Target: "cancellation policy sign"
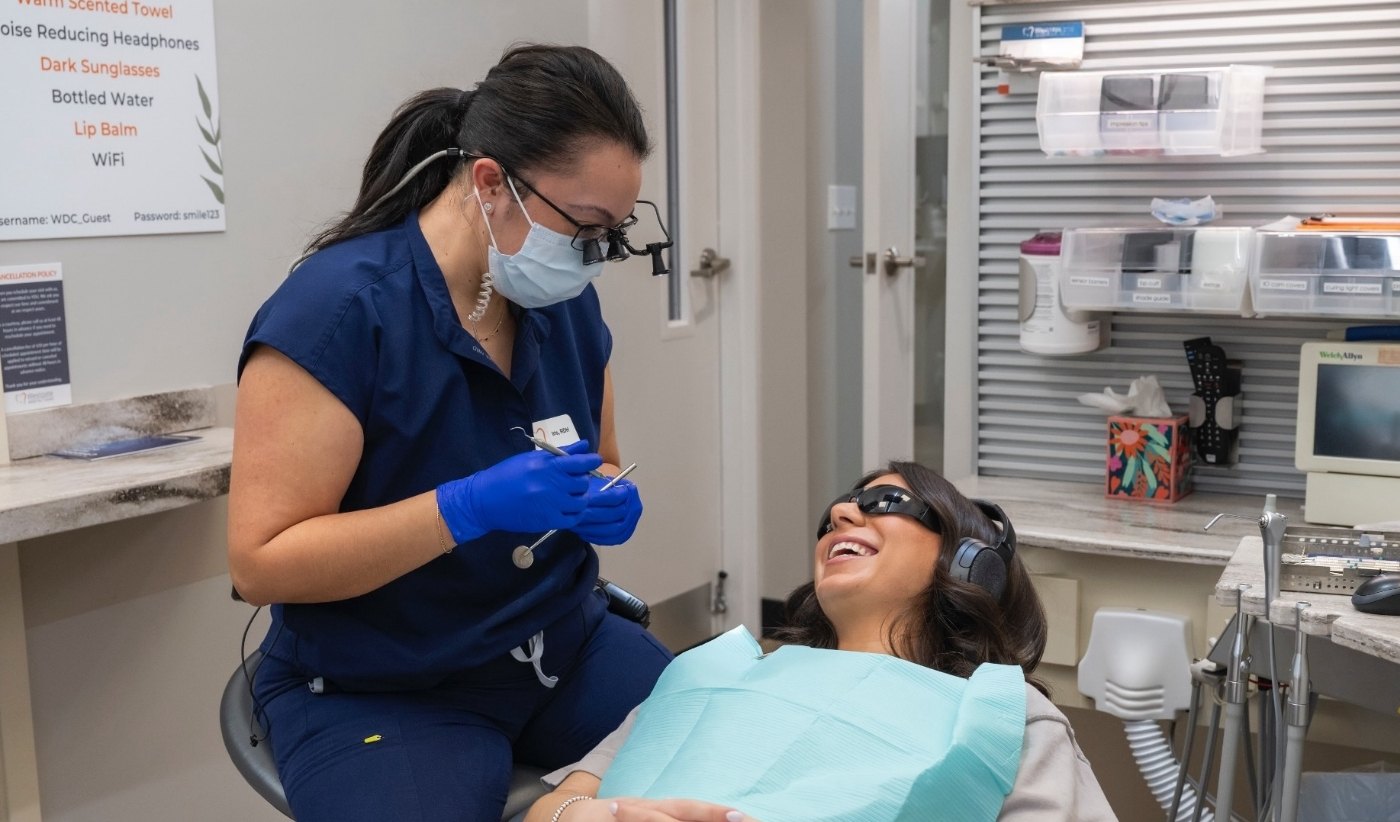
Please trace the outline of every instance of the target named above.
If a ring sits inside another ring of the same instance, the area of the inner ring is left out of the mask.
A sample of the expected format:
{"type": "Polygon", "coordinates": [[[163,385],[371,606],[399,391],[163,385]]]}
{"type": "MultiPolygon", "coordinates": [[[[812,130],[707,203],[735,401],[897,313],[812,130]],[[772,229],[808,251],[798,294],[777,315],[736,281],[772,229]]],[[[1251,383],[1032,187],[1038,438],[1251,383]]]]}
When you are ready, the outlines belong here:
{"type": "Polygon", "coordinates": [[[71,394],[61,267],[58,263],[0,267],[0,369],[2,373],[6,414],[70,404],[71,394]]]}
{"type": "Polygon", "coordinates": [[[0,0],[0,111],[4,112],[0,149],[0,240],[217,231],[225,229],[221,116],[217,94],[212,0],[0,0]]]}

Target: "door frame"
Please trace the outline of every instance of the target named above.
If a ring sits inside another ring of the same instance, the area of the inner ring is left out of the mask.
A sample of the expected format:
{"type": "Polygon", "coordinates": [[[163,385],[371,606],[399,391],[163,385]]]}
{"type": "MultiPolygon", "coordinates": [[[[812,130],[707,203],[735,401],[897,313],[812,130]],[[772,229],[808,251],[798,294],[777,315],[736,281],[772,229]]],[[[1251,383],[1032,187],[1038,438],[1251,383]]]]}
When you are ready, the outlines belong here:
{"type": "Polygon", "coordinates": [[[949,91],[947,263],[944,412],[944,474],[955,479],[977,475],[977,440],[978,368],[977,364],[979,268],[979,186],[976,148],[980,142],[980,70],[974,62],[981,9],[956,1],[950,5],[949,36],[949,91]],[[967,113],[965,118],[952,116],[955,111],[967,113]]]}
{"type": "MultiPolygon", "coordinates": [[[[944,416],[943,474],[953,480],[977,474],[977,349],[979,257],[978,176],[975,150],[979,142],[980,73],[973,60],[977,54],[980,8],[955,1],[950,6],[948,62],[949,66],[948,207],[946,262],[947,273],[943,412],[944,416]]],[[[864,0],[864,150],[863,241],[866,254],[896,244],[904,256],[913,252],[914,102],[917,35],[915,0],[864,0]],[[885,145],[895,134],[907,135],[908,144],[885,145]],[[890,214],[889,204],[896,201],[901,205],[890,214]]],[[[898,275],[866,274],[863,308],[863,460],[868,465],[913,457],[914,362],[913,339],[913,269],[902,269],[898,275]]]]}
{"type": "Polygon", "coordinates": [[[881,261],[888,248],[907,258],[915,253],[914,201],[915,197],[915,91],[917,0],[863,0],[863,143],[862,244],[866,259],[862,305],[862,456],[865,466],[882,465],[893,459],[909,460],[914,458],[915,266],[904,267],[887,274],[881,261]]]}
{"type": "Polygon", "coordinates": [[[725,583],[726,613],[716,615],[716,632],[744,624],[756,634],[762,631],[761,602],[763,583],[759,558],[760,379],[757,353],[760,349],[760,291],[758,287],[760,220],[759,125],[761,118],[759,91],[759,4],[746,0],[717,0],[717,132],[719,155],[723,160],[719,230],[722,253],[733,261],[719,290],[721,426],[721,567],[728,575],[725,583]]]}
{"type": "MultiPolygon", "coordinates": [[[[756,634],[761,630],[761,574],[759,530],[760,388],[756,354],[760,347],[758,158],[760,110],[757,78],[759,65],[758,5],[750,0],[712,0],[715,8],[716,96],[713,123],[688,122],[682,101],[680,145],[694,139],[715,139],[718,148],[721,204],[718,210],[716,251],[731,261],[728,270],[714,278],[715,312],[703,321],[719,323],[719,510],[707,513],[718,520],[720,545],[714,546],[718,570],[725,571],[725,613],[711,615],[710,628],[713,634],[744,624],[756,634]]],[[[644,14],[655,15],[656,29],[649,24],[619,31],[620,20],[636,19],[637,0],[589,0],[589,39],[628,43],[627,48],[654,48],[656,66],[664,66],[664,28],[661,10],[649,5],[644,14]]],[[[685,242],[671,265],[684,276],[694,267],[704,243],[685,242]]],[[[666,328],[666,296],[663,289],[658,306],[662,340],[690,335],[688,327],[666,328]]],[[[681,46],[679,94],[686,94],[684,50],[681,46]]],[[[686,488],[658,488],[657,494],[687,494],[686,488]]],[[[672,447],[680,450],[691,446],[679,436],[672,447]]],[[[678,14],[677,24],[684,27],[688,15],[678,14]]],[[[682,44],[688,39],[683,28],[678,39],[682,44]]]]}

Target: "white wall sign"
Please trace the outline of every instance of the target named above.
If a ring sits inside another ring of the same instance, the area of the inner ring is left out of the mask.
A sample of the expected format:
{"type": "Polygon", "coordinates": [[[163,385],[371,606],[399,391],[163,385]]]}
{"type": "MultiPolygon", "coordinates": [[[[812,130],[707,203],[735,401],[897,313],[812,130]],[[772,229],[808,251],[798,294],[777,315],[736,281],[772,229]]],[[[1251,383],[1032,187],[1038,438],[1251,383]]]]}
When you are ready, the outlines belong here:
{"type": "Polygon", "coordinates": [[[221,121],[217,93],[212,0],[7,0],[0,19],[0,110],[5,112],[0,147],[0,240],[219,231],[225,228],[221,121]]]}
{"type": "Polygon", "coordinates": [[[6,414],[71,404],[71,388],[61,265],[57,263],[0,267],[0,374],[2,374],[6,414]]]}

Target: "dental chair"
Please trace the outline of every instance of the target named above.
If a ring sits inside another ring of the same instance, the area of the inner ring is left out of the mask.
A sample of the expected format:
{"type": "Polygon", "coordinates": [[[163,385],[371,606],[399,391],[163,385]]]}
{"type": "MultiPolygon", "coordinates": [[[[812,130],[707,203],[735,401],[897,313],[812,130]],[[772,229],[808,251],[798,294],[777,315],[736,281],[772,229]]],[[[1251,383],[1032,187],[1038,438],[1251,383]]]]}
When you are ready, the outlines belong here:
{"type": "MultiPolygon", "coordinates": [[[[280,780],[266,730],[255,716],[251,688],[245,671],[255,671],[262,654],[256,650],[234,670],[223,691],[219,708],[219,721],[225,747],[236,768],[253,789],[275,808],[290,819],[294,818],[280,780]],[[250,737],[255,733],[262,742],[254,745],[250,737]]],[[[534,766],[516,763],[502,817],[503,822],[519,822],[532,803],[547,791],[539,780],[547,772],[534,766]]],[[[598,587],[608,594],[610,611],[647,627],[650,621],[649,609],[644,602],[608,580],[599,577],[598,587]]],[[[242,601],[235,590],[234,598],[242,601]]]]}

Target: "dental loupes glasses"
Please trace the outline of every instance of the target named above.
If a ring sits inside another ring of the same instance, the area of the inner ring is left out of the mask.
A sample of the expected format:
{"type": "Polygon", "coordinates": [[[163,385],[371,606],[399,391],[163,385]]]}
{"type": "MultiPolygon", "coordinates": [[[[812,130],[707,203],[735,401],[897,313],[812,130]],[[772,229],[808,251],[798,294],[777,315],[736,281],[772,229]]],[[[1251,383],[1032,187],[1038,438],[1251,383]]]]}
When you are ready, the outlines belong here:
{"type": "Polygon", "coordinates": [[[576,231],[571,244],[573,248],[582,252],[584,265],[601,263],[605,261],[619,262],[633,256],[651,255],[653,276],[668,274],[670,270],[661,253],[673,245],[669,233],[661,217],[658,206],[654,202],[646,200],[636,200],[640,204],[645,204],[652,209],[665,240],[646,244],[642,249],[634,248],[627,238],[627,230],[639,223],[635,212],[613,227],[581,223],[538,191],[535,187],[519,176],[506,171],[508,175],[575,227],[576,231]],[[605,253],[602,244],[605,240],[607,244],[605,253]]]}
{"type": "Polygon", "coordinates": [[[930,506],[914,497],[909,491],[894,485],[878,485],[841,495],[828,505],[817,530],[817,539],[821,538],[834,529],[831,512],[835,505],[853,501],[862,513],[867,515],[900,514],[914,518],[935,533],[941,533],[940,521],[930,506]]]}

